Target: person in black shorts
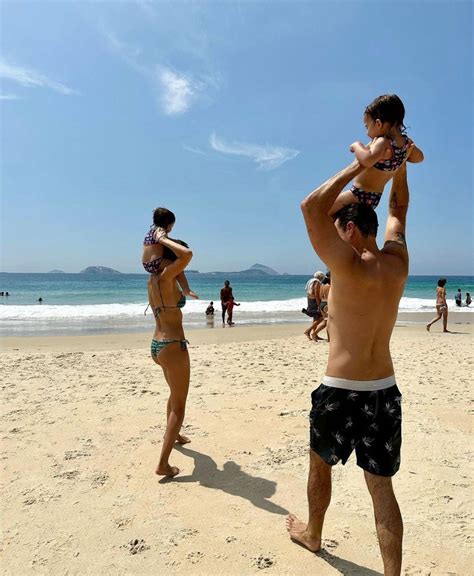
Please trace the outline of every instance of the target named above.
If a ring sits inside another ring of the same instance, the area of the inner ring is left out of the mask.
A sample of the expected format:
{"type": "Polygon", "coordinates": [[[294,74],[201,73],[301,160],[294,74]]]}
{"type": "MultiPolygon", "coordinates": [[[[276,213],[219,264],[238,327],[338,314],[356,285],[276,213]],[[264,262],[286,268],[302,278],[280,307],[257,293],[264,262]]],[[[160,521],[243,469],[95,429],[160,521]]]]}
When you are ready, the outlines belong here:
{"type": "Polygon", "coordinates": [[[405,164],[398,168],[393,177],[384,242],[380,249],[377,244],[378,217],[370,206],[359,203],[345,205],[332,216],[331,209],[337,197],[347,184],[364,169],[355,162],[310,193],[301,205],[311,243],[319,257],[331,271],[331,289],[327,297],[331,335],[326,371],[321,385],[313,392],[310,416],[310,456],[307,490],[309,518],[306,524],[290,513],[286,522],[290,538],[313,552],[320,550],[325,515],[331,500],[333,466],[347,461],[354,451],[371,496],[378,539],[386,576],[400,576],[402,557],[403,523],[392,485],[392,477],[400,468],[402,398],[396,383],[390,349],[390,341],[408,273],[408,254],[405,237],[405,229],[409,195],[405,164]]]}
{"type": "Polygon", "coordinates": [[[327,464],[332,465],[339,463],[345,464],[351,454],[355,450],[358,465],[365,470],[383,476],[392,476],[398,471],[400,464],[401,432],[401,404],[402,396],[392,376],[382,380],[370,381],[370,385],[379,389],[354,390],[357,384],[351,380],[351,389],[340,388],[346,381],[325,376],[322,383],[312,394],[312,407],[310,415],[310,446],[327,464]]]}

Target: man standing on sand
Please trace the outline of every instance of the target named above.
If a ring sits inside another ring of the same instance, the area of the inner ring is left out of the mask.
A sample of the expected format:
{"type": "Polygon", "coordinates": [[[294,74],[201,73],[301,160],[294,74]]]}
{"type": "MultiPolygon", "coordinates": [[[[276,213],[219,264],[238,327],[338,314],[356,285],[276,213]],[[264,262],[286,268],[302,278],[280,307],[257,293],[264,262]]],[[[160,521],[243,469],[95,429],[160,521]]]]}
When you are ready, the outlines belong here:
{"type": "Polygon", "coordinates": [[[358,464],[364,471],[365,480],[373,502],[377,534],[384,565],[384,576],[399,576],[401,572],[403,524],[398,504],[393,491],[391,478],[398,470],[400,463],[401,431],[401,395],[396,385],[389,345],[408,271],[408,254],[405,239],[405,226],[408,203],[408,190],[405,165],[399,168],[393,177],[383,249],[379,249],[376,244],[377,216],[374,210],[365,204],[346,205],[331,218],[328,214],[340,192],[363,169],[356,161],[315,190],[301,204],[311,244],[331,271],[331,288],[328,305],[331,329],[331,337],[328,362],[323,382],[312,394],[312,408],[310,416],[310,467],[308,481],[309,520],[307,525],[291,514],[287,517],[287,528],[291,538],[313,552],[320,550],[324,517],[331,499],[331,469],[339,460],[344,464],[355,449],[358,464]]]}
{"type": "Polygon", "coordinates": [[[232,287],[230,287],[230,281],[225,279],[224,286],[220,292],[221,305],[222,311],[222,326],[225,327],[225,317],[227,310],[227,303],[232,299],[233,295],[232,291],[232,287]]]}

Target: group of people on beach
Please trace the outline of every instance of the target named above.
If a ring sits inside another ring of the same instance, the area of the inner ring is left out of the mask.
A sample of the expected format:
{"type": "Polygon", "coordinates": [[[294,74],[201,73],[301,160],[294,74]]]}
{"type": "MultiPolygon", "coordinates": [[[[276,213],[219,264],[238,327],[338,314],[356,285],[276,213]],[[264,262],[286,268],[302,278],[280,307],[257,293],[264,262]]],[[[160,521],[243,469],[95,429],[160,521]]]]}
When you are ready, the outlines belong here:
{"type": "MultiPolygon", "coordinates": [[[[399,470],[401,441],[401,393],[396,383],[389,344],[408,273],[408,255],[405,233],[409,197],[406,162],[419,163],[424,155],[405,133],[403,103],[397,95],[382,95],[366,107],[363,118],[371,143],[354,142],[350,147],[356,158],[350,165],[311,192],[301,204],[308,235],[315,252],[331,272],[326,295],[322,297],[323,282],[319,279],[319,307],[326,302],[330,334],[329,356],[325,375],[320,386],[313,391],[310,418],[310,458],[307,496],[309,517],[307,524],[291,514],[287,517],[287,529],[291,538],[314,553],[320,549],[324,517],[330,502],[332,466],[341,461],[344,465],[354,450],[358,466],[362,468],[374,507],[376,528],[386,576],[400,575],[401,568],[403,523],[392,485],[392,476],[399,470]],[[383,247],[379,248],[376,241],[378,219],[375,211],[387,182],[392,181],[383,247]],[[352,180],[351,189],[345,189],[352,180]]],[[[144,240],[143,265],[149,274],[148,293],[156,324],[151,346],[151,357],[161,368],[171,391],[167,404],[167,424],[156,474],[172,477],[180,471],[168,461],[175,441],[183,445],[191,440],[181,434],[190,379],[190,365],[187,342],[183,329],[181,308],[186,304],[186,296],[197,297],[190,288],[184,272],[194,253],[184,242],[170,237],[176,217],[168,210],[160,208],[154,211],[153,225],[144,240]]]]}

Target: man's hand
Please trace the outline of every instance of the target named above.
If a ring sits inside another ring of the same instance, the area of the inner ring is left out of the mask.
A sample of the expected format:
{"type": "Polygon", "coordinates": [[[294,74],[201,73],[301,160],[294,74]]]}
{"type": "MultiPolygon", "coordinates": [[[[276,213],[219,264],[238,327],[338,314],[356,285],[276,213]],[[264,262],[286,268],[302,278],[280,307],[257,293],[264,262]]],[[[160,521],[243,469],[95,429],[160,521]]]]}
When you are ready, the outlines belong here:
{"type": "Polygon", "coordinates": [[[366,148],[363,143],[359,141],[354,141],[350,146],[350,152],[355,153],[357,148],[360,147],[362,147],[363,149],[367,149],[366,148]]]}

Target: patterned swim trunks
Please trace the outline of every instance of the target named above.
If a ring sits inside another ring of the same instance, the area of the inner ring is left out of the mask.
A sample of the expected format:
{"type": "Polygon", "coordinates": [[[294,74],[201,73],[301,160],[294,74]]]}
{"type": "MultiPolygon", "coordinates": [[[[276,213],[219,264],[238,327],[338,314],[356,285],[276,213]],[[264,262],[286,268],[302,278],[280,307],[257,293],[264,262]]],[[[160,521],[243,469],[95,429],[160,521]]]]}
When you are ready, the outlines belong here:
{"type": "Polygon", "coordinates": [[[402,396],[396,384],[380,390],[353,390],[321,384],[312,394],[312,409],[310,413],[310,446],[327,464],[333,465],[341,461],[344,465],[354,449],[356,453],[357,465],[374,475],[392,476],[398,471],[400,464],[401,434],[401,422],[402,418],[401,405],[402,396]]]}

